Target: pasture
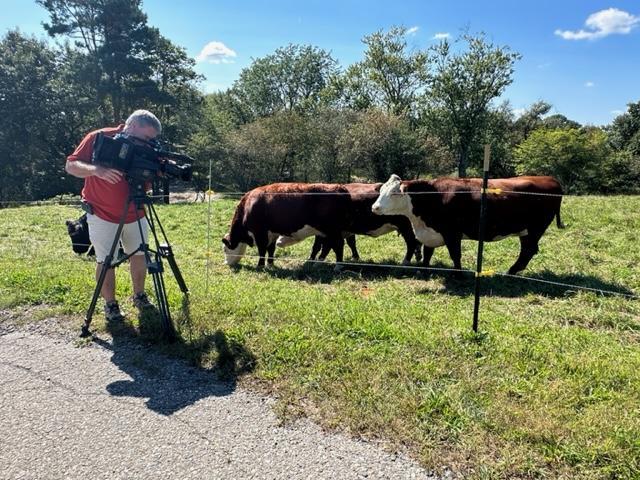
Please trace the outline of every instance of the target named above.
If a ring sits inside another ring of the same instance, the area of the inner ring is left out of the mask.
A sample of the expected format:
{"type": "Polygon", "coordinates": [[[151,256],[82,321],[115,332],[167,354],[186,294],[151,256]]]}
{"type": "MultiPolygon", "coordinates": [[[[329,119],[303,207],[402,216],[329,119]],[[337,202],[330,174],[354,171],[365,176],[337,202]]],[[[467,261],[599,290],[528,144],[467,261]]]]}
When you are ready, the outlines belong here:
{"type": "MultiPolygon", "coordinates": [[[[479,335],[472,334],[473,276],[456,279],[446,274],[424,275],[400,268],[350,266],[335,274],[332,265],[304,264],[313,240],[276,252],[276,266],[257,271],[257,258],[244,258],[236,271],[222,264],[221,237],[226,233],[237,200],[225,199],[212,202],[210,256],[207,251],[208,204],[180,204],[157,207],[191,294],[186,307],[170,272],[166,276],[174,316],[185,342],[161,348],[225,375],[239,376],[246,385],[276,394],[283,421],[305,414],[326,427],[346,431],[355,436],[384,440],[392,448],[405,449],[434,471],[446,466],[474,478],[640,478],[640,300],[497,276],[484,279],[479,335]],[[226,348],[210,348],[212,342],[219,346],[222,337],[226,348]]],[[[94,262],[73,255],[63,220],[80,216],[78,207],[50,205],[0,209],[0,309],[42,305],[34,321],[45,315],[70,315],[77,320],[77,330],[92,293],[94,262]]],[[[640,197],[565,197],[562,212],[565,230],[550,226],[540,243],[540,250],[522,274],[545,280],[640,295],[640,197]]],[[[399,264],[405,248],[401,238],[393,234],[376,239],[357,237],[362,263],[399,264]]],[[[517,239],[485,244],[484,268],[505,271],[515,260],[519,247],[517,239]]],[[[475,269],[476,242],[464,241],[462,262],[464,268],[475,269]]],[[[122,266],[117,272],[119,299],[130,296],[128,276],[122,266]]],[[[452,266],[445,248],[439,248],[431,261],[434,267],[452,266]]],[[[101,315],[95,315],[93,329],[105,328],[101,315]]],[[[131,313],[134,307],[123,301],[125,309],[131,313]]]]}

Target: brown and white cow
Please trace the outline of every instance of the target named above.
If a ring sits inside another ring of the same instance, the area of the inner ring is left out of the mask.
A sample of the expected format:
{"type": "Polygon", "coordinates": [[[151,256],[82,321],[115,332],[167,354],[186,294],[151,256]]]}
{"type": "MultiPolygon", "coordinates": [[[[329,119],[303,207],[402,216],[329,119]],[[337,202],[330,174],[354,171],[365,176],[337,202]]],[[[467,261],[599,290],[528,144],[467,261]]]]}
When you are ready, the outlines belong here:
{"type": "Polygon", "coordinates": [[[310,236],[319,235],[325,238],[329,247],[335,249],[337,262],[342,262],[344,241],[343,233],[349,224],[350,200],[349,191],[341,185],[333,184],[275,183],[254,189],[244,195],[236,209],[229,233],[222,239],[226,265],[236,265],[245,253],[247,246],[257,246],[260,258],[257,266],[264,266],[267,253],[269,264],[273,264],[273,257],[276,246],[283,247],[297,243],[310,236]]]}
{"type": "MultiPolygon", "coordinates": [[[[381,188],[379,197],[371,208],[374,213],[382,215],[405,215],[410,221],[417,239],[425,245],[424,262],[427,266],[435,247],[446,246],[456,269],[461,269],[461,240],[465,238],[478,240],[482,178],[441,178],[433,180],[402,181],[397,175],[393,175],[381,188]]],[[[562,188],[554,178],[546,176],[525,176],[510,178],[489,180],[489,189],[500,189],[500,193],[487,193],[485,241],[496,241],[509,236],[519,236],[521,245],[520,256],[508,271],[512,275],[524,269],[538,250],[538,242],[550,223],[556,218],[558,228],[563,228],[560,218],[562,188]]]]}
{"type": "MultiPolygon", "coordinates": [[[[374,215],[371,208],[378,197],[382,183],[373,184],[361,183],[342,184],[349,193],[350,202],[349,211],[350,223],[343,233],[350,248],[354,259],[358,260],[359,256],[356,246],[355,235],[363,235],[377,237],[391,232],[396,231],[403,237],[406,247],[406,253],[402,264],[409,264],[414,254],[420,261],[420,244],[416,239],[412,229],[411,224],[407,218],[401,215],[374,215]]],[[[317,236],[313,246],[310,257],[312,261],[320,251],[320,260],[326,258],[330,248],[329,243],[326,238],[317,236]]]]}

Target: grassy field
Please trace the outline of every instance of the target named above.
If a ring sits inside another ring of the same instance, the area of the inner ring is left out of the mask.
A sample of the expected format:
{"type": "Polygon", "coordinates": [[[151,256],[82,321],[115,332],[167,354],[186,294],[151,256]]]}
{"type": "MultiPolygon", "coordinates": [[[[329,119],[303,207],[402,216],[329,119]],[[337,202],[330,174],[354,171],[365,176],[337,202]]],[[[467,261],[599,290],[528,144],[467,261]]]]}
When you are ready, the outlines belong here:
{"type": "MultiPolygon", "coordinates": [[[[172,352],[277,394],[282,418],[308,415],[327,427],[363,437],[384,439],[393,447],[406,448],[428,468],[448,467],[474,478],[640,478],[640,301],[500,276],[484,279],[479,335],[472,335],[473,276],[458,280],[444,274],[423,276],[409,270],[350,266],[336,274],[330,265],[305,265],[300,260],[276,259],[276,267],[259,271],[254,258],[244,259],[236,271],[223,265],[220,239],[227,229],[236,201],[219,199],[213,203],[210,266],[207,277],[207,204],[184,204],[158,207],[191,293],[189,305],[184,303],[170,275],[166,275],[173,311],[184,339],[172,352]]],[[[563,206],[564,231],[551,226],[524,275],[547,280],[640,295],[640,197],[583,197],[565,199],[563,206]]],[[[0,309],[43,304],[49,313],[77,315],[78,327],[93,290],[93,263],[72,254],[63,220],[79,216],[79,209],[61,205],[0,209],[0,309]]],[[[358,238],[362,262],[398,264],[405,248],[400,237],[388,235],[379,239],[358,238]]],[[[518,240],[509,239],[485,246],[485,268],[504,272],[517,257],[518,240]]],[[[312,244],[308,241],[277,253],[282,256],[304,259],[312,244]]],[[[464,242],[463,267],[474,268],[477,242],[464,242]]],[[[120,299],[131,294],[125,268],[118,269],[120,299]]],[[[451,266],[446,250],[436,250],[434,266],[451,266]]],[[[95,328],[105,328],[100,315],[95,316],[95,328]]]]}

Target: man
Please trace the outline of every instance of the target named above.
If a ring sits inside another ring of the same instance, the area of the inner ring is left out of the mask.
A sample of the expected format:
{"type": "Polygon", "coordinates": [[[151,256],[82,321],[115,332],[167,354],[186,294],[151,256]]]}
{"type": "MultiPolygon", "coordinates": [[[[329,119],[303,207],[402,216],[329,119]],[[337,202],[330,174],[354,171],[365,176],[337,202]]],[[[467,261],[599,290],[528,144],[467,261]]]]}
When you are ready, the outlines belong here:
{"type": "MultiPolygon", "coordinates": [[[[129,194],[129,185],[122,171],[91,164],[93,149],[96,136],[100,132],[107,136],[126,135],[130,140],[147,142],[156,138],[161,132],[161,123],[151,112],[144,110],[135,110],[124,123],[114,128],[105,128],[88,133],[72,154],[67,157],[65,169],[69,174],[84,179],[83,200],[89,204],[93,213],[87,215],[90,240],[95,250],[97,263],[96,270],[96,282],[100,275],[102,268],[108,268],[100,294],[105,301],[105,317],[108,322],[123,320],[123,315],[115,296],[115,270],[103,264],[114,240],[122,213],[129,194]]],[[[141,218],[144,243],[148,242],[147,223],[143,210],[136,210],[132,202],[128,210],[120,239],[125,253],[129,254],[137,249],[141,243],[140,232],[136,219],[141,218]]],[[[140,310],[153,307],[144,290],[146,271],[146,264],[143,252],[137,252],[129,260],[134,294],[132,298],[134,305],[140,310]]]]}

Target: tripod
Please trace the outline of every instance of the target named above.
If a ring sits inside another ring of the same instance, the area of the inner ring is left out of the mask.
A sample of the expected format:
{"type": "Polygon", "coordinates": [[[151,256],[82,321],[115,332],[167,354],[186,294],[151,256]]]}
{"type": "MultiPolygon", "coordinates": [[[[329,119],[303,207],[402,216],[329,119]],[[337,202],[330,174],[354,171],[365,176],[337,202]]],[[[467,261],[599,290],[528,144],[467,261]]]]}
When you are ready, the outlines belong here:
{"type": "Polygon", "coordinates": [[[112,245],[108,254],[104,261],[93,296],[82,327],[80,337],[86,337],[90,335],[89,329],[94,311],[108,270],[116,267],[127,260],[137,252],[143,252],[147,269],[152,278],[164,335],[169,342],[176,339],[177,334],[171,319],[163,275],[164,268],[162,258],[166,258],[180,289],[183,294],[188,294],[188,290],[174,257],[173,252],[151,199],[145,193],[143,183],[129,178],[130,190],[129,196],[124,203],[124,207],[112,245]],[[154,240],[155,250],[151,249],[144,239],[141,218],[136,219],[141,240],[140,246],[133,252],[114,261],[113,260],[131,203],[135,205],[135,211],[143,209],[148,222],[149,228],[154,240]],[[156,225],[160,231],[164,241],[160,243],[156,229],[156,225]]]}

